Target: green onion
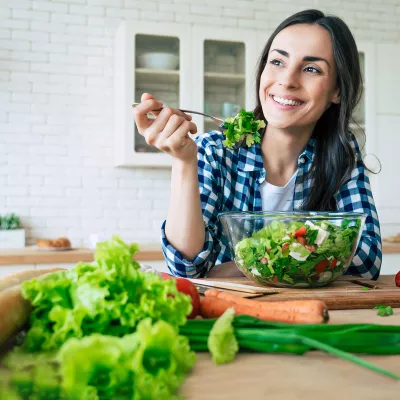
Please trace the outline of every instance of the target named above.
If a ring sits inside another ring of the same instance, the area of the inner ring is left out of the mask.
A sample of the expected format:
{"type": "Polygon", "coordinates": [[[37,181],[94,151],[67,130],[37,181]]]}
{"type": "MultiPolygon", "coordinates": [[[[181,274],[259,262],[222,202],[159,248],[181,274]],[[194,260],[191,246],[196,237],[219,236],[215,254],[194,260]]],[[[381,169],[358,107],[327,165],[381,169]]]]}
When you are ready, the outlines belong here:
{"type": "MultiPolygon", "coordinates": [[[[288,324],[264,321],[250,316],[243,315],[234,317],[232,324],[237,342],[241,351],[245,351],[269,353],[285,353],[301,355],[313,350],[319,350],[338,357],[370,370],[384,375],[393,379],[400,380],[399,376],[356,356],[350,353],[382,355],[389,355],[400,354],[400,326],[396,326],[372,324],[346,324],[340,325],[288,324]]],[[[191,348],[196,351],[207,351],[207,340],[216,319],[199,320],[188,320],[186,324],[180,328],[180,333],[188,337],[191,348]]]]}

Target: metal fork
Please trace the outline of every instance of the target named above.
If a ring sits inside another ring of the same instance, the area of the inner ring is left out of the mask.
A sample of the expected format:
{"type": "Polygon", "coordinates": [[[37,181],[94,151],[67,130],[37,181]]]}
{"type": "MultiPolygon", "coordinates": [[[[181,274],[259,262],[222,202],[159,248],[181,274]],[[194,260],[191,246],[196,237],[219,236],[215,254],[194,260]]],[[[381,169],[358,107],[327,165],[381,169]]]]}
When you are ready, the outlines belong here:
{"type": "MultiPolygon", "coordinates": [[[[207,117],[209,118],[218,126],[220,130],[223,129],[225,130],[226,128],[224,126],[224,120],[207,114],[196,111],[195,111],[180,109],[177,108],[179,111],[190,114],[195,114],[207,117]]],[[[132,107],[134,107],[140,104],[141,103],[134,103],[133,102],[132,107]]],[[[153,111],[161,111],[163,107],[161,108],[153,111]]]]}

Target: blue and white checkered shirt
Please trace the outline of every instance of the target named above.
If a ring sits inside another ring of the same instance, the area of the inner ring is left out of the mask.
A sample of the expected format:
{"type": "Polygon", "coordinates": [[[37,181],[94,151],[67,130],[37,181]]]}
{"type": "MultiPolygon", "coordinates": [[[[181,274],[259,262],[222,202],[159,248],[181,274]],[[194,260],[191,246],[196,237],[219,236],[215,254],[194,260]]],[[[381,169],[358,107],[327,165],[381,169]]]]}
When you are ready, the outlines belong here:
{"type": "MultiPolygon", "coordinates": [[[[203,277],[217,264],[233,260],[227,240],[217,219],[218,213],[229,211],[262,211],[262,202],[259,187],[266,178],[260,144],[255,144],[248,148],[242,147],[237,150],[228,149],[223,144],[224,137],[220,132],[212,131],[197,137],[196,141],[198,148],[198,172],[200,196],[206,231],[206,238],[202,251],[192,260],[184,259],[180,253],[168,243],[165,234],[165,221],[161,229],[162,248],[169,269],[173,275],[192,278],[203,277]]],[[[337,211],[353,212],[362,212],[367,214],[366,223],[355,255],[347,273],[369,279],[378,279],[382,258],[380,228],[368,177],[362,162],[358,161],[348,182],[336,193],[337,211]]],[[[311,180],[306,176],[310,170],[315,150],[315,140],[311,139],[298,159],[298,171],[294,193],[294,210],[301,210],[304,200],[309,195],[311,180]]],[[[359,147],[354,137],[351,143],[358,160],[361,158],[359,147]]]]}

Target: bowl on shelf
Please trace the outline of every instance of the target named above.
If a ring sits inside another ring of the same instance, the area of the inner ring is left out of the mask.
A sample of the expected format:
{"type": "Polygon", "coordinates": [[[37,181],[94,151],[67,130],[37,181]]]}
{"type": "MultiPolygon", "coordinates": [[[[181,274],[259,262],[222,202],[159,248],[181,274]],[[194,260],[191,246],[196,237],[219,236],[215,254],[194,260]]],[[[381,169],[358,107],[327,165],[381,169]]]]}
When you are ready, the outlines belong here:
{"type": "Polygon", "coordinates": [[[157,69],[176,70],[179,65],[179,57],[175,54],[164,52],[149,52],[141,54],[137,58],[137,64],[139,68],[157,69]]]}
{"type": "Polygon", "coordinates": [[[241,272],[253,281],[266,286],[305,288],[325,286],[345,273],[351,262],[358,245],[367,214],[351,212],[225,212],[218,215],[236,265],[241,272]]]}

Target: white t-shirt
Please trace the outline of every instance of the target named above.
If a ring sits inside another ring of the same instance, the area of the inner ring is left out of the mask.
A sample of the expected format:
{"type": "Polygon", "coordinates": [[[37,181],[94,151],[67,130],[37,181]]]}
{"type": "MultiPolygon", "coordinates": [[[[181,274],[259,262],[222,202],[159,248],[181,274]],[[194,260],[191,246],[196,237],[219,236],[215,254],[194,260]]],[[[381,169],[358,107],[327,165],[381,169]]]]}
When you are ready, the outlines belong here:
{"type": "Polygon", "coordinates": [[[293,199],[294,195],[295,183],[297,174],[297,170],[295,173],[284,187],[275,186],[271,184],[265,180],[260,186],[260,191],[262,202],[262,211],[293,211],[293,199]]]}

